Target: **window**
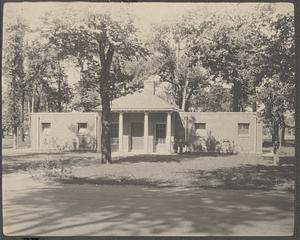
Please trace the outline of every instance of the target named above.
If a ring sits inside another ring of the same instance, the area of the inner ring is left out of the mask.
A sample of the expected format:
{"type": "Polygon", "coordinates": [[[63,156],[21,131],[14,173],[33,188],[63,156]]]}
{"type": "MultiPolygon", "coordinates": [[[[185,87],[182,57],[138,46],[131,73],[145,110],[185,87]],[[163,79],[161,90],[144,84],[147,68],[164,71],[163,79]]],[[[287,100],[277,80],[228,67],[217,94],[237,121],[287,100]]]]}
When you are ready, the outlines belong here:
{"type": "Polygon", "coordinates": [[[251,124],[247,123],[239,123],[238,126],[238,135],[249,135],[249,125],[251,124]]]}
{"type": "Polygon", "coordinates": [[[42,123],[42,134],[47,135],[49,135],[51,132],[51,123],[42,123]]]}
{"type": "Polygon", "coordinates": [[[83,123],[78,123],[78,134],[81,135],[86,135],[87,133],[87,123],[85,122],[81,122],[83,123]]]}
{"type": "Polygon", "coordinates": [[[206,128],[206,123],[195,123],[195,129],[198,130],[198,129],[205,130],[206,128]]]}
{"type": "Polygon", "coordinates": [[[206,136],[207,134],[206,127],[206,123],[195,123],[194,127],[195,125],[196,136],[206,136]]]}
{"type": "Polygon", "coordinates": [[[110,132],[111,143],[118,143],[119,141],[119,124],[115,123],[113,123],[112,125],[111,123],[110,132]]]}
{"type": "Polygon", "coordinates": [[[156,127],[156,143],[159,144],[165,144],[166,142],[166,124],[157,124],[156,127]]]}
{"type": "Polygon", "coordinates": [[[287,136],[294,136],[295,134],[295,129],[291,128],[287,128],[287,136]]]}

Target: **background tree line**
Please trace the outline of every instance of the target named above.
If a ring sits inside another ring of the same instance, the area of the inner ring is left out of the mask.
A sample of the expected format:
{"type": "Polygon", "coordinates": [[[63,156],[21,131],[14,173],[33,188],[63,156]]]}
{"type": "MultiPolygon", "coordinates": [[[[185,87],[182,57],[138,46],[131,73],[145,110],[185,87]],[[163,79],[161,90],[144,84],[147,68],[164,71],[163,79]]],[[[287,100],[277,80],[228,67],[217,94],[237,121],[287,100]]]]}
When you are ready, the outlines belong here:
{"type": "Polygon", "coordinates": [[[31,112],[49,111],[58,112],[75,110],[82,111],[92,111],[94,107],[102,103],[102,162],[111,161],[109,124],[110,120],[110,105],[112,100],[141,88],[144,80],[154,75],[158,77],[160,84],[158,92],[161,97],[185,111],[258,111],[266,125],[272,130],[273,143],[279,142],[279,132],[284,137],[286,113],[294,113],[295,105],[295,60],[294,19],[292,15],[276,13],[273,9],[269,8],[258,8],[256,13],[228,15],[209,13],[190,12],[173,22],[154,25],[147,37],[142,38],[133,18],[129,16],[116,17],[109,14],[89,13],[80,16],[75,13],[60,17],[48,14],[41,19],[41,27],[31,28],[24,20],[19,19],[5,28],[5,36],[3,56],[3,78],[4,82],[2,104],[3,128],[11,130],[16,140],[19,132],[20,140],[24,141],[24,132],[29,129],[31,112]],[[71,64],[79,70],[79,80],[73,87],[67,79],[66,68],[71,64]]]}

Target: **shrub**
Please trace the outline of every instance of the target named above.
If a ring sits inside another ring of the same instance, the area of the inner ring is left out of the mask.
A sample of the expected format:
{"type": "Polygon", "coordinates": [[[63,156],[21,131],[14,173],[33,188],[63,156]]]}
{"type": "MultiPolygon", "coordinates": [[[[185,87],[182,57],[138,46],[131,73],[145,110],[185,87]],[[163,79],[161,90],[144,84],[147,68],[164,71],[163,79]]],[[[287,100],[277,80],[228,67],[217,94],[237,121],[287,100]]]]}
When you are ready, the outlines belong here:
{"type": "Polygon", "coordinates": [[[210,152],[214,152],[216,151],[216,147],[218,143],[218,142],[214,136],[212,134],[210,130],[208,133],[208,135],[205,142],[207,151],[210,152]]]}
{"type": "Polygon", "coordinates": [[[213,136],[211,131],[209,131],[206,137],[202,136],[193,136],[192,140],[192,144],[190,146],[193,152],[208,152],[212,153],[229,154],[235,154],[236,152],[236,148],[234,143],[235,142],[228,139],[224,139],[218,140],[213,136]]]}
{"type": "Polygon", "coordinates": [[[194,152],[205,152],[207,151],[206,142],[206,138],[201,136],[196,136],[198,137],[195,137],[192,144],[192,148],[194,152]]]}
{"type": "Polygon", "coordinates": [[[68,165],[62,160],[61,159],[57,160],[52,160],[48,159],[39,162],[35,164],[37,166],[33,167],[35,168],[29,169],[29,171],[33,178],[44,180],[52,178],[60,178],[60,179],[68,177],[72,172],[72,168],[68,163],[68,165]]]}
{"type": "Polygon", "coordinates": [[[236,153],[234,141],[231,141],[227,139],[223,139],[219,141],[216,147],[216,152],[223,154],[234,154],[236,153]]]}

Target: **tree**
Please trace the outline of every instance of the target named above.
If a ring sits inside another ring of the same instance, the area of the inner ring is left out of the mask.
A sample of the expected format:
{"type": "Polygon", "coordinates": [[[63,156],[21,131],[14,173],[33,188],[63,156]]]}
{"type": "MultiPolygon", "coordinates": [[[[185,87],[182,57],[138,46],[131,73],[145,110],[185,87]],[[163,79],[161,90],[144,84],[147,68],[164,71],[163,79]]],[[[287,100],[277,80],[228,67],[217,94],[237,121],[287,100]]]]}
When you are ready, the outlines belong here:
{"type": "Polygon", "coordinates": [[[259,13],[245,15],[219,16],[212,15],[210,23],[204,28],[210,28],[203,33],[203,28],[195,27],[195,35],[193,45],[193,51],[195,54],[195,61],[201,61],[204,66],[208,69],[210,74],[216,75],[232,86],[231,90],[233,95],[232,102],[232,111],[243,111],[251,103],[255,112],[256,110],[255,89],[262,80],[265,74],[264,72],[265,68],[261,65],[265,56],[264,52],[269,39],[268,36],[268,26],[270,19],[266,17],[264,13],[258,12],[259,13]],[[203,37],[198,37],[201,33],[203,37]]]}
{"type": "Polygon", "coordinates": [[[230,93],[230,89],[229,89],[225,87],[220,84],[211,84],[210,86],[204,89],[200,89],[196,91],[195,96],[192,98],[191,103],[193,112],[194,111],[209,112],[228,112],[231,110],[232,96],[230,93]]]}
{"type": "Polygon", "coordinates": [[[127,20],[124,19],[120,20],[112,18],[109,14],[98,14],[90,13],[80,19],[78,18],[76,22],[68,23],[68,21],[54,22],[50,38],[53,43],[65,51],[66,54],[76,57],[80,56],[84,60],[96,60],[98,65],[99,86],[102,108],[102,123],[101,146],[101,161],[104,163],[108,162],[111,163],[110,133],[111,111],[110,103],[113,97],[113,93],[116,85],[120,88],[124,87],[124,82],[129,79],[127,75],[122,73],[126,62],[131,61],[146,54],[145,50],[141,45],[136,35],[136,30],[131,19],[127,20]]]}
{"type": "Polygon", "coordinates": [[[284,126],[285,122],[284,121],[284,115],[286,111],[290,109],[289,101],[287,97],[290,91],[293,86],[292,86],[281,81],[280,80],[279,76],[273,76],[273,79],[265,79],[257,90],[258,101],[264,105],[264,108],[259,112],[263,118],[265,125],[271,129],[272,137],[272,142],[276,150],[277,144],[281,145],[281,140],[279,137],[279,133],[280,127],[284,126]]]}
{"type": "Polygon", "coordinates": [[[287,112],[295,113],[295,46],[294,23],[294,17],[289,15],[282,15],[280,14],[276,16],[276,20],[271,22],[271,33],[268,45],[265,52],[265,61],[264,65],[266,69],[266,79],[273,79],[271,80],[264,80],[268,83],[263,83],[260,88],[266,87],[263,91],[261,88],[259,98],[261,103],[266,107],[261,112],[265,122],[269,125],[272,130],[273,145],[277,141],[281,143],[284,139],[285,127],[285,116],[287,112]],[[282,138],[278,138],[280,134],[282,138]]]}
{"type": "Polygon", "coordinates": [[[169,92],[173,98],[176,105],[181,109],[185,111],[188,111],[191,105],[190,99],[194,96],[196,90],[207,86],[210,79],[205,68],[203,67],[201,62],[194,63],[192,57],[191,44],[193,36],[193,25],[188,16],[185,16],[174,24],[166,24],[160,27],[155,27],[153,39],[152,39],[150,44],[154,46],[152,50],[154,53],[149,64],[157,66],[157,70],[152,72],[159,75],[162,82],[170,83],[169,92]]]}
{"type": "Polygon", "coordinates": [[[26,88],[28,93],[28,102],[29,100],[33,112],[45,111],[49,112],[54,111],[61,112],[66,109],[66,106],[70,101],[72,93],[67,81],[63,65],[63,60],[57,47],[45,39],[40,36],[27,43],[26,60],[26,80],[27,84],[26,88]]]}
{"type": "Polygon", "coordinates": [[[80,78],[79,82],[75,84],[74,95],[71,104],[71,108],[78,111],[80,110],[86,112],[92,111],[95,107],[99,105],[100,101],[100,88],[99,83],[100,85],[99,69],[100,67],[97,61],[93,60],[89,60],[91,61],[86,61],[85,65],[80,66],[80,78]]]}
{"type": "Polygon", "coordinates": [[[4,63],[3,70],[7,85],[6,89],[7,103],[7,107],[6,116],[7,124],[12,130],[13,135],[14,139],[14,148],[18,147],[17,146],[18,136],[18,128],[23,127],[24,119],[24,95],[25,83],[24,60],[24,39],[27,27],[21,19],[17,19],[17,21],[9,26],[5,31],[7,35],[5,40],[4,63]]]}

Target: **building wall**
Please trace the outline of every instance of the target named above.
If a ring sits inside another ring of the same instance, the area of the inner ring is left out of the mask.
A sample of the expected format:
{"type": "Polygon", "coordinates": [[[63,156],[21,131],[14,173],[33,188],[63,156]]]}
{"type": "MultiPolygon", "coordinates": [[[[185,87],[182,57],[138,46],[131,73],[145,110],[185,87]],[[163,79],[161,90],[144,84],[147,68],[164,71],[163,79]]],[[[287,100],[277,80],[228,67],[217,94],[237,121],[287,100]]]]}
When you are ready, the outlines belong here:
{"type": "Polygon", "coordinates": [[[177,140],[181,139],[187,141],[191,146],[197,137],[195,127],[195,123],[206,123],[206,127],[205,131],[207,135],[210,130],[213,137],[214,136],[217,140],[226,139],[234,141],[237,151],[242,152],[255,152],[259,153],[262,152],[262,124],[258,121],[255,113],[241,112],[187,112],[189,113],[184,112],[177,114],[179,115],[176,120],[176,138],[177,140]],[[238,135],[238,123],[249,123],[249,135],[238,135]]]}
{"type": "Polygon", "coordinates": [[[32,113],[31,118],[31,138],[32,140],[31,147],[35,149],[53,149],[68,150],[87,149],[91,149],[95,150],[97,147],[97,132],[100,133],[101,131],[101,124],[99,124],[100,116],[98,113],[87,113],[71,112],[69,113],[32,113]],[[78,123],[84,124],[79,126],[78,123]]]}
{"type": "MultiPolygon", "coordinates": [[[[172,113],[171,138],[172,145],[175,141],[182,141],[192,144],[196,137],[195,123],[205,123],[206,127],[205,132],[211,131],[212,134],[217,140],[226,139],[234,141],[238,151],[243,152],[253,152],[262,153],[262,124],[258,121],[255,113],[247,113],[243,112],[234,113],[230,112],[226,113],[186,112],[172,113]],[[249,123],[249,136],[238,136],[238,123],[249,123]]],[[[99,152],[101,148],[101,113],[87,113],[32,113],[31,124],[31,130],[32,148],[37,149],[62,149],[66,150],[83,149],[97,149],[99,152]],[[78,123],[87,123],[87,131],[83,137],[78,131],[78,123]],[[51,130],[45,135],[43,131],[43,123],[51,123],[51,130]]],[[[148,152],[163,151],[169,150],[167,144],[160,146],[158,150],[155,147],[155,125],[158,123],[167,123],[167,113],[152,113],[150,112],[148,116],[149,128],[148,135],[148,152]]],[[[144,113],[123,113],[123,143],[122,152],[130,152],[131,125],[134,121],[144,124],[144,113]]],[[[112,113],[112,123],[119,123],[119,113],[112,113]]],[[[171,145],[169,149],[174,150],[171,145]]]]}

